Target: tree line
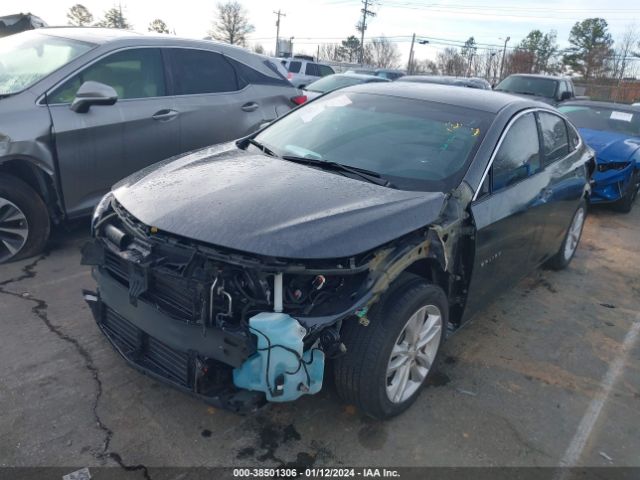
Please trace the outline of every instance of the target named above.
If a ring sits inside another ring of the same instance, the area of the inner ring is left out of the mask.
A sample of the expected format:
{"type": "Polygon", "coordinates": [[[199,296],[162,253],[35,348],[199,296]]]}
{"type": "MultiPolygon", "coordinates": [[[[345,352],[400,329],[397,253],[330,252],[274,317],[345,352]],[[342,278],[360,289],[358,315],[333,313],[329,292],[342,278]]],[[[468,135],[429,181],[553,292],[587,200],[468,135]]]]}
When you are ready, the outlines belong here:
{"type": "Polygon", "coordinates": [[[522,41],[503,55],[503,50],[499,48],[479,48],[474,37],[470,37],[462,47],[448,47],[438,53],[433,69],[442,74],[461,76],[480,76],[492,81],[498,80],[502,69],[502,77],[513,73],[574,74],[581,76],[584,80],[615,79],[621,80],[627,77],[637,75],[640,65],[640,32],[635,25],[630,25],[618,41],[614,41],[605,18],[588,18],[574,24],[569,35],[567,48],[560,49],[557,40],[557,32],[551,31],[544,33],[537,29],[532,30],[522,41]]]}
{"type": "MultiPolygon", "coordinates": [[[[595,17],[576,22],[570,31],[568,48],[560,49],[557,40],[557,32],[552,30],[545,33],[537,29],[531,30],[523,40],[503,54],[504,50],[496,47],[480,46],[472,35],[462,46],[449,45],[438,53],[435,60],[414,61],[408,68],[412,73],[421,73],[460,76],[480,76],[494,82],[511,73],[538,73],[547,74],[570,73],[582,76],[585,80],[598,79],[621,79],[638,73],[640,54],[640,32],[636,26],[629,26],[622,37],[616,42],[609,31],[606,19],[595,17]]],[[[358,63],[362,52],[364,64],[380,68],[400,68],[401,55],[398,46],[384,36],[372,39],[362,44],[354,34],[339,43],[323,44],[318,47],[318,57],[326,61],[358,63]]],[[[230,0],[216,5],[216,18],[208,35],[217,40],[246,47],[248,43],[248,35],[255,30],[245,9],[237,0],[230,0]]],[[[103,18],[94,23],[94,17],[85,6],[76,3],[67,14],[69,24],[79,26],[91,25],[112,28],[132,28],[120,8],[111,8],[104,13],[103,18]]],[[[167,25],[162,19],[154,19],[148,26],[149,32],[170,33],[167,25]]],[[[258,44],[252,46],[257,53],[264,53],[264,48],[258,44]]]]}

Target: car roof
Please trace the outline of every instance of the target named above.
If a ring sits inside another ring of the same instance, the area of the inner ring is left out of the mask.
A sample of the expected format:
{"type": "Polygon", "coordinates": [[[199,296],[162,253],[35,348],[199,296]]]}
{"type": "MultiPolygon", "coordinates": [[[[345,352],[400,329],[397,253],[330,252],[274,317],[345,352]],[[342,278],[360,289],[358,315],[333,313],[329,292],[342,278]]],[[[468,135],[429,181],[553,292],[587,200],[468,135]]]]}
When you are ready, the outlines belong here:
{"type": "Polygon", "coordinates": [[[359,73],[349,72],[343,73],[337,73],[329,76],[337,76],[357,79],[368,80],[375,80],[383,82],[389,80],[378,76],[370,74],[359,73]]]}
{"type": "Polygon", "coordinates": [[[549,109],[549,105],[539,102],[503,93],[478,89],[462,89],[456,86],[427,83],[401,82],[368,83],[352,86],[339,90],[392,96],[403,98],[435,102],[493,113],[497,113],[508,106],[517,105],[523,108],[532,107],[538,107],[549,109]]]}
{"type": "Polygon", "coordinates": [[[53,36],[57,36],[87,42],[97,44],[103,44],[116,39],[133,38],[141,37],[144,35],[128,30],[111,28],[91,27],[47,27],[36,29],[33,33],[43,34],[53,36]]]}
{"type": "Polygon", "coordinates": [[[602,107],[611,108],[616,110],[629,112],[638,113],[638,107],[632,105],[601,101],[585,100],[576,100],[574,101],[568,101],[564,102],[559,106],[574,106],[597,107],[602,107]]]}
{"type": "Polygon", "coordinates": [[[569,77],[565,76],[557,76],[541,74],[530,74],[516,73],[518,74],[513,74],[509,75],[509,77],[514,76],[520,77],[541,78],[556,80],[571,80],[569,77]]]}

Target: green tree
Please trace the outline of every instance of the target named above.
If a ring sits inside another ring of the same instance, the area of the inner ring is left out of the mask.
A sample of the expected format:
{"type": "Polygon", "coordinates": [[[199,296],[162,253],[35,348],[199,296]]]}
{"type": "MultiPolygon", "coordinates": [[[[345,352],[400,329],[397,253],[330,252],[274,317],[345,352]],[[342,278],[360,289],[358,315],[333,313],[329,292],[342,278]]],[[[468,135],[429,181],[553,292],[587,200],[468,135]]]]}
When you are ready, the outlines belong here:
{"type": "Polygon", "coordinates": [[[148,31],[153,32],[155,32],[163,34],[168,34],[169,30],[166,24],[163,20],[159,19],[155,19],[150,23],[148,27],[148,31]]]}
{"type": "Polygon", "coordinates": [[[93,16],[85,6],[81,4],[76,4],[70,8],[67,14],[68,22],[69,25],[81,27],[83,26],[90,25],[93,21],[93,16]]]}
{"type": "Polygon", "coordinates": [[[247,35],[254,31],[254,26],[249,23],[248,14],[242,5],[236,1],[227,1],[226,3],[217,3],[217,20],[213,22],[213,29],[209,32],[212,37],[217,40],[234,45],[246,46],[247,42],[247,35]]]}
{"type": "Polygon", "coordinates": [[[96,26],[101,27],[109,28],[126,29],[131,29],[132,25],[129,24],[126,19],[122,13],[121,9],[115,7],[106,11],[103,19],[96,24],[96,26]]]}
{"type": "Polygon", "coordinates": [[[600,73],[606,64],[606,59],[611,55],[612,51],[613,40],[608,30],[608,25],[605,19],[601,18],[589,18],[580,22],[576,22],[572,28],[570,33],[569,42],[571,46],[567,49],[563,58],[564,63],[569,66],[575,71],[581,73],[585,79],[589,79],[600,73]]]}
{"type": "Polygon", "coordinates": [[[539,30],[536,29],[531,31],[520,43],[516,49],[522,53],[521,56],[527,63],[521,66],[521,72],[538,73],[553,73],[556,69],[553,60],[558,53],[557,34],[554,30],[544,34],[539,30]]]}
{"type": "Polygon", "coordinates": [[[360,41],[356,36],[351,35],[346,39],[341,42],[341,46],[343,50],[344,54],[345,60],[351,63],[355,62],[359,58],[360,46],[360,41]]]}

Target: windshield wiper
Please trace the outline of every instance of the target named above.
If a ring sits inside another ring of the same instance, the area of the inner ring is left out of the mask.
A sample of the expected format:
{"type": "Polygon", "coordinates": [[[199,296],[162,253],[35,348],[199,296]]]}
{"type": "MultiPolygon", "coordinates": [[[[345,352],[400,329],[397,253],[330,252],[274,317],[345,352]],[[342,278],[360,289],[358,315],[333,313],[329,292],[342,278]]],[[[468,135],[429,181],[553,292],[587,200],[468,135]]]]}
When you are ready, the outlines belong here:
{"type": "Polygon", "coordinates": [[[245,141],[250,144],[256,147],[266,154],[273,157],[277,157],[277,155],[271,150],[267,147],[261,143],[252,138],[250,138],[245,141]]]}
{"type": "Polygon", "coordinates": [[[319,167],[324,169],[353,174],[371,183],[382,186],[389,187],[393,187],[390,181],[384,178],[376,172],[369,170],[356,167],[352,167],[335,162],[330,161],[326,161],[297,156],[285,155],[280,158],[289,161],[319,167]]]}

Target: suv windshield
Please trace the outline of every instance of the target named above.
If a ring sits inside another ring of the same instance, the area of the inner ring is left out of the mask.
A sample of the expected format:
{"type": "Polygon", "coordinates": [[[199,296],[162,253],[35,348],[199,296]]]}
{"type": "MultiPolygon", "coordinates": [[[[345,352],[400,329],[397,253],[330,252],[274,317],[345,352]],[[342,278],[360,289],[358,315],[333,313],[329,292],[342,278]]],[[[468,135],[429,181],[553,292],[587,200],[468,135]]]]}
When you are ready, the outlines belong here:
{"type": "Polygon", "coordinates": [[[18,34],[0,39],[0,95],[14,94],[27,88],[67,63],[94,47],[92,44],[55,36],[49,36],[31,31],[18,34]]]}
{"type": "Polygon", "coordinates": [[[427,101],[383,95],[337,91],[294,111],[271,125],[256,136],[255,140],[278,156],[294,156],[337,163],[374,172],[388,180],[396,187],[407,190],[448,191],[459,183],[471,159],[484,136],[492,117],[489,113],[427,101]]]}
{"type": "MultiPolygon", "coordinates": [[[[338,75],[331,75],[316,81],[308,85],[305,89],[310,91],[322,93],[328,92],[336,89],[358,84],[363,83],[366,81],[365,79],[338,75]]],[[[377,82],[385,80],[373,78],[368,80],[370,82],[377,82]]]]}
{"type": "Polygon", "coordinates": [[[527,94],[551,98],[555,98],[557,84],[558,84],[557,80],[537,77],[517,76],[509,76],[497,85],[495,90],[516,93],[527,94]]]}
{"type": "Polygon", "coordinates": [[[595,106],[585,106],[567,105],[559,108],[559,111],[565,114],[576,127],[580,128],[603,131],[621,133],[627,135],[640,137],[640,112],[632,112],[625,110],[616,110],[615,108],[595,106]]]}

